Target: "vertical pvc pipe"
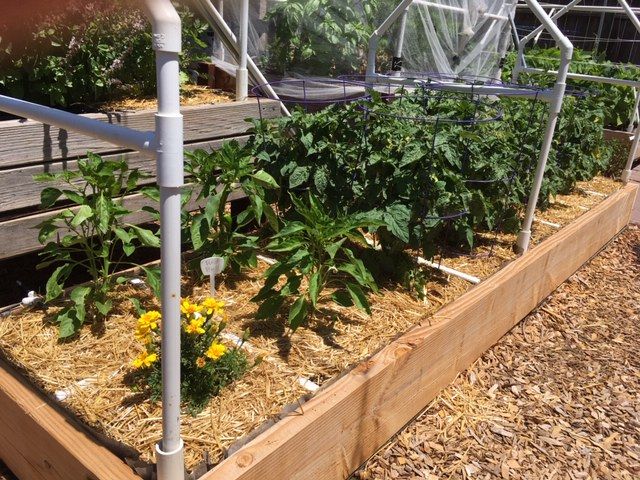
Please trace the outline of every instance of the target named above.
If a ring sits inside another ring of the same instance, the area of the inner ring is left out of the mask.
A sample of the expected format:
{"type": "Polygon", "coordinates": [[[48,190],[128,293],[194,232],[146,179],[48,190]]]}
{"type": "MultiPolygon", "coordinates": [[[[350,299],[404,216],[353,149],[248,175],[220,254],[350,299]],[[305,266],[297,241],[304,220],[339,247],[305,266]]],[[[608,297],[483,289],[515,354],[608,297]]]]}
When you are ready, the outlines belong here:
{"type": "MultiPolygon", "coordinates": [[[[221,39],[218,38],[216,39],[217,43],[217,54],[218,58],[222,61],[225,61],[225,49],[224,44],[221,39]]],[[[224,0],[218,0],[217,7],[218,10],[221,16],[225,15],[224,14],[224,0]]]]}
{"type": "Polygon", "coordinates": [[[573,52],[573,45],[562,33],[536,0],[524,0],[536,16],[549,31],[559,45],[561,52],[560,64],[552,99],[549,104],[549,115],[536,170],[533,185],[529,197],[522,228],[518,236],[516,246],[518,253],[525,253],[528,249],[531,236],[531,229],[547,162],[559,113],[561,109],[566,86],[566,80],[573,52]]]}
{"type": "Polygon", "coordinates": [[[625,167],[621,175],[621,180],[625,185],[629,182],[631,174],[633,163],[636,157],[636,153],[640,140],[640,121],[635,130],[634,137],[632,144],[625,167]]]}
{"type": "Polygon", "coordinates": [[[184,183],[183,170],[183,119],[180,112],[179,81],[179,55],[181,48],[181,21],[170,0],[145,0],[146,12],[153,25],[153,48],[156,52],[156,65],[158,110],[155,116],[156,130],[157,182],[160,190],[161,264],[161,278],[162,338],[161,343],[162,381],[162,421],[163,433],[162,440],[156,446],[156,457],[159,480],[184,480],[184,465],[183,442],[180,436],[180,366],[181,362],[180,341],[181,219],[181,191],[184,183]]]}
{"type": "Polygon", "coordinates": [[[248,93],[248,82],[247,59],[248,28],[249,16],[249,0],[241,0],[241,4],[239,36],[239,65],[236,71],[236,101],[242,101],[246,100],[248,93]]]}
{"type": "Polygon", "coordinates": [[[640,88],[634,87],[635,99],[634,106],[631,113],[630,120],[629,124],[627,128],[627,132],[632,132],[634,128],[634,123],[638,115],[638,109],[640,106],[640,88]]]}
{"type": "Polygon", "coordinates": [[[368,47],[368,60],[366,73],[366,77],[375,76],[376,66],[376,58],[378,45],[380,36],[384,34],[390,27],[403,13],[413,2],[415,0],[403,0],[371,35],[368,47]]]}
{"type": "MultiPolygon", "coordinates": [[[[219,34],[221,39],[228,50],[239,58],[239,48],[236,37],[226,23],[220,14],[209,0],[193,0],[193,3],[212,28],[219,34]]],[[[253,78],[256,83],[263,85],[263,88],[272,99],[280,100],[277,94],[251,58],[247,56],[247,67],[253,78]]],[[[290,116],[290,112],[281,101],[281,111],[285,116],[290,116]]]]}
{"type": "Polygon", "coordinates": [[[399,68],[394,70],[392,74],[394,76],[401,76],[402,66],[403,48],[406,30],[406,27],[408,15],[408,8],[403,13],[400,21],[400,25],[396,45],[394,56],[394,62],[396,61],[400,62],[399,68]]]}

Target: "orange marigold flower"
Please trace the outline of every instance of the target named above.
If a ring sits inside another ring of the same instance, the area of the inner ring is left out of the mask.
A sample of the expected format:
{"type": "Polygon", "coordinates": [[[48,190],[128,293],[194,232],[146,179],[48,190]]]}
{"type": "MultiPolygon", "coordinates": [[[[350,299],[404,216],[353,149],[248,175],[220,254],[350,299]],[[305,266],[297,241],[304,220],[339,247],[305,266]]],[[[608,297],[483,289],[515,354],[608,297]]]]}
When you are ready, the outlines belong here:
{"type": "Polygon", "coordinates": [[[198,357],[195,362],[197,367],[200,368],[204,368],[206,364],[206,360],[202,357],[198,357]]]}

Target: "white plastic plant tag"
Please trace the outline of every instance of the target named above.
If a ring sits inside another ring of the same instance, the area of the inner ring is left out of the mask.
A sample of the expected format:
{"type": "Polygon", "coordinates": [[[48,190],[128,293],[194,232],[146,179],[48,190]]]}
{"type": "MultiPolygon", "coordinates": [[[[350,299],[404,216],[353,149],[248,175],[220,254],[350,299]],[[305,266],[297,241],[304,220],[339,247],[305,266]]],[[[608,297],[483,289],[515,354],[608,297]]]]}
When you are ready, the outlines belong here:
{"type": "Polygon", "coordinates": [[[200,265],[203,275],[210,275],[211,291],[211,295],[214,296],[215,294],[215,276],[222,272],[224,270],[225,262],[222,257],[213,256],[213,257],[202,259],[200,265]]]}

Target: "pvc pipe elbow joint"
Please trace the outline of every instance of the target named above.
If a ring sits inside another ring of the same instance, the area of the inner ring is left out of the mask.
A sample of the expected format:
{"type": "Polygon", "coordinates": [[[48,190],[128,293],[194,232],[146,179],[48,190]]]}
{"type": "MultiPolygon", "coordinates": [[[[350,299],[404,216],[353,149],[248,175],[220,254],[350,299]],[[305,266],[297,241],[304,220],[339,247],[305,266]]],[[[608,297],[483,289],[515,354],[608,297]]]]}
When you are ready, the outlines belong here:
{"type": "Polygon", "coordinates": [[[152,24],[153,35],[152,36],[152,48],[157,51],[181,53],[181,20],[170,0],[145,0],[145,11],[147,16],[152,24]]]}

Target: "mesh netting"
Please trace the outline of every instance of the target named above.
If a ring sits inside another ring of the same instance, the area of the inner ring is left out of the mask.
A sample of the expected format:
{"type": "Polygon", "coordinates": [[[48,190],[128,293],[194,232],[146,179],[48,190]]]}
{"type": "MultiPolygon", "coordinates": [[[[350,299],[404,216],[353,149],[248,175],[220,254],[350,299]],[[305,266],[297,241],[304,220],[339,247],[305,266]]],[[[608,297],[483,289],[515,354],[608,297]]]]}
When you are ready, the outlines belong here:
{"type": "MultiPolygon", "coordinates": [[[[283,78],[316,77],[335,77],[342,74],[364,73],[371,35],[401,2],[395,0],[261,0],[251,2],[248,50],[249,54],[270,81],[283,78]]],[[[414,0],[407,9],[406,17],[399,17],[381,37],[375,56],[380,71],[395,69],[418,71],[436,71],[448,74],[464,74],[497,77],[501,60],[504,56],[510,41],[508,16],[513,12],[515,0],[414,0]]],[[[238,35],[240,2],[226,0],[222,8],[224,17],[231,29],[238,35]]],[[[213,49],[213,56],[220,65],[233,71],[235,59],[219,45],[213,49]]],[[[222,0],[212,0],[212,4],[220,9],[222,0]]]]}

